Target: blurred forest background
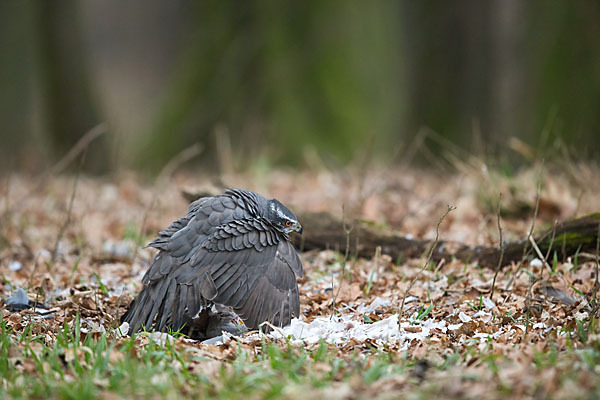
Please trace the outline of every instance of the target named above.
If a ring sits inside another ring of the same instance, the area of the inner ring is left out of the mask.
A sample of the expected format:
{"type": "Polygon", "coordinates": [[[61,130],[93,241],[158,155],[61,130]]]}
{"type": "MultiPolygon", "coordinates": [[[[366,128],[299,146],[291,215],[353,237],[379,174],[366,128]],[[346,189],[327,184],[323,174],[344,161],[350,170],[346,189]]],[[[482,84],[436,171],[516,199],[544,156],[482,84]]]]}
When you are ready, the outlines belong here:
{"type": "Polygon", "coordinates": [[[342,165],[370,153],[387,162],[400,161],[416,141],[426,141],[433,154],[451,143],[471,152],[494,157],[517,165],[536,153],[564,149],[588,159],[600,153],[600,1],[571,0],[362,1],[338,0],[303,2],[256,1],[108,0],[5,0],[0,3],[0,166],[6,170],[39,171],[62,157],[88,130],[105,121],[108,132],[90,145],[85,168],[100,173],[124,167],[154,172],[185,148],[199,142],[205,150],[196,161],[208,165],[226,161],[238,168],[254,163],[300,166],[320,162],[342,165]]]}

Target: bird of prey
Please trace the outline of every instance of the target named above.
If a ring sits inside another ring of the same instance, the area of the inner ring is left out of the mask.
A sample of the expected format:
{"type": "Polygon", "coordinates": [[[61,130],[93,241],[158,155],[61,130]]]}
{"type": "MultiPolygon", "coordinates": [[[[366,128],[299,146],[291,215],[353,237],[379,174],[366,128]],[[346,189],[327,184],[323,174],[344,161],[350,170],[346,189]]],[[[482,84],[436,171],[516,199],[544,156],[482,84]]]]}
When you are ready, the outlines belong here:
{"type": "Polygon", "coordinates": [[[302,234],[302,228],[295,215],[276,199],[269,200],[258,194],[247,190],[232,189],[219,196],[201,198],[190,204],[187,215],[173,223],[159,234],[148,246],[160,249],[142,280],[144,287],[120,321],[129,323],[131,333],[144,329],[183,331],[192,337],[202,338],[211,337],[207,332],[215,323],[210,321],[222,314],[223,309],[233,310],[243,321],[247,329],[257,329],[264,321],[279,327],[289,325],[293,316],[299,317],[299,296],[296,277],[302,277],[303,272],[301,260],[289,239],[289,233],[295,231],[302,234]]]}

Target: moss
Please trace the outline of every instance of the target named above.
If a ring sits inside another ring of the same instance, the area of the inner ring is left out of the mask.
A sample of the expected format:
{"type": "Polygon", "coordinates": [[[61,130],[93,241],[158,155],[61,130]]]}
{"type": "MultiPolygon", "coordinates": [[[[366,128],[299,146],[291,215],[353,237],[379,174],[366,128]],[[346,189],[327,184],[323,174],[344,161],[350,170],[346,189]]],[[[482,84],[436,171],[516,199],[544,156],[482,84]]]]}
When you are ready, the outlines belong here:
{"type": "Polygon", "coordinates": [[[579,245],[584,244],[591,243],[596,241],[596,236],[592,235],[586,235],[578,233],[572,232],[567,232],[560,234],[556,235],[554,238],[548,237],[539,244],[542,246],[549,246],[551,243],[553,246],[558,245],[562,245],[563,243],[567,246],[579,245]]]}

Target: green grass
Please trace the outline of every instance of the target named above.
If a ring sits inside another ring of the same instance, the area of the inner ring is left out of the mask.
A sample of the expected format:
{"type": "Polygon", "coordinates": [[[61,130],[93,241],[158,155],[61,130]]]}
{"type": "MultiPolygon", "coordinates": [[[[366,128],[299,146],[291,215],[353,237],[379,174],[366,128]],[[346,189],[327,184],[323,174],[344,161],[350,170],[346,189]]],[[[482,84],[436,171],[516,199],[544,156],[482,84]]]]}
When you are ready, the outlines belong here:
{"type": "Polygon", "coordinates": [[[84,334],[80,327],[80,320],[76,318],[57,333],[54,343],[46,345],[44,335],[34,335],[30,326],[18,333],[9,328],[6,321],[1,321],[0,350],[0,395],[15,398],[36,398],[87,399],[100,397],[109,392],[126,397],[151,397],[172,398],[184,395],[196,397],[246,398],[250,396],[264,398],[277,398],[294,387],[323,388],[335,381],[363,375],[364,384],[369,384],[402,370],[387,353],[369,351],[369,358],[357,351],[344,358],[337,357],[335,348],[323,343],[311,349],[298,348],[287,344],[263,342],[258,344],[253,351],[239,343],[233,350],[231,359],[217,361],[206,356],[195,347],[176,340],[160,345],[151,341],[143,347],[134,338],[118,339],[108,334],[84,334]]]}
{"type": "Polygon", "coordinates": [[[554,385],[559,389],[577,385],[582,373],[588,377],[586,392],[599,394],[600,382],[597,372],[600,364],[600,342],[597,338],[598,321],[584,325],[589,330],[584,333],[582,324],[566,334],[568,345],[562,347],[551,341],[545,350],[538,349],[532,344],[531,363],[514,363],[492,340],[482,345],[475,340],[446,355],[432,353],[425,354],[431,366],[424,381],[413,376],[418,360],[407,358],[407,353],[361,345],[340,349],[322,342],[313,346],[295,346],[287,342],[262,341],[253,345],[232,342],[219,348],[186,343],[180,338],[162,345],[152,342],[146,334],[122,339],[106,333],[84,333],[78,316],[53,334],[55,340],[49,341],[47,335],[34,335],[31,323],[20,332],[12,330],[5,319],[0,324],[0,395],[4,398],[38,398],[89,399],[105,397],[112,394],[122,398],[177,398],[181,397],[242,399],[251,398],[296,398],[323,393],[336,385],[350,385],[356,397],[393,397],[400,394],[422,397],[446,394],[457,378],[467,388],[473,385],[488,385],[490,396],[517,394],[522,388],[508,380],[496,378],[506,369],[522,368],[522,374],[545,376],[543,372],[553,368],[560,377],[554,385]],[[388,392],[378,392],[379,385],[387,385],[388,392]]]}

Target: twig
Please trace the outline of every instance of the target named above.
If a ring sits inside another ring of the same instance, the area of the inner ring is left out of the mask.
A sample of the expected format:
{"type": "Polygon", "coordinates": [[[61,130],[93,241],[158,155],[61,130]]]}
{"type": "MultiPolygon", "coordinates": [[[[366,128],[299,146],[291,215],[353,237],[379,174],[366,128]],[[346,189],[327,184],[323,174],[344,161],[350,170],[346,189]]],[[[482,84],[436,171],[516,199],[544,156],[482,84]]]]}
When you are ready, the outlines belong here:
{"type": "Polygon", "coordinates": [[[588,300],[588,305],[591,309],[589,315],[589,319],[587,329],[588,332],[592,330],[592,325],[596,318],[595,318],[597,313],[600,308],[600,304],[597,299],[597,294],[599,287],[599,277],[598,277],[600,261],[600,223],[598,226],[595,257],[594,256],[596,266],[595,271],[595,281],[592,295],[590,300],[588,300]]]}
{"type": "Polygon", "coordinates": [[[439,241],[439,228],[441,224],[447,215],[457,207],[448,205],[446,211],[439,220],[436,227],[436,235],[434,241],[431,246],[429,252],[427,259],[419,271],[412,280],[406,290],[403,296],[400,308],[400,318],[403,317],[405,301],[408,294],[411,289],[420,275],[429,264],[432,258],[434,250],[437,245],[439,241]]]}
{"type": "MultiPolygon", "coordinates": [[[[38,183],[23,196],[15,201],[13,207],[13,212],[27,203],[26,200],[32,196],[30,195],[41,188],[49,177],[55,174],[62,172],[82,151],[86,150],[95,139],[107,132],[107,123],[102,123],[95,126],[81,137],[73,147],[69,150],[65,156],[50,168],[45,171],[38,179],[38,183]]],[[[6,216],[9,210],[5,210],[2,219],[6,216]]]]}
{"type": "MultiPolygon", "coordinates": [[[[508,291],[512,285],[513,281],[517,278],[521,271],[523,266],[523,262],[531,250],[527,245],[523,245],[523,254],[521,260],[517,269],[511,277],[506,285],[505,290],[508,291]]],[[[529,238],[532,237],[535,225],[536,220],[538,215],[539,209],[541,187],[541,183],[538,183],[536,194],[536,203],[533,217],[529,232],[527,237],[529,238]]]]}
{"type": "Polygon", "coordinates": [[[122,287],[121,292],[122,293],[118,296],[118,300],[116,308],[116,318],[112,320],[114,321],[112,322],[117,321],[117,327],[119,327],[120,322],[121,318],[120,311],[121,305],[121,301],[123,297],[125,289],[125,287],[122,287]]]}
{"type": "MultiPolygon", "coordinates": [[[[281,328],[281,327],[274,326],[271,322],[267,321],[265,321],[259,325],[259,328],[262,328],[263,326],[267,326],[269,327],[280,334],[284,339],[286,336],[284,332],[281,328]]],[[[261,329],[261,332],[264,336],[264,333],[261,329]]]]}
{"type": "Polygon", "coordinates": [[[41,286],[36,292],[36,296],[34,302],[34,306],[32,311],[35,313],[36,311],[37,306],[38,302],[39,295],[41,290],[41,286]]]}
{"type": "Polygon", "coordinates": [[[499,234],[499,239],[500,255],[498,263],[493,279],[490,297],[490,300],[493,300],[496,279],[499,272],[501,268],[505,250],[503,240],[503,233],[501,225],[501,205],[502,193],[500,193],[498,201],[497,216],[497,223],[499,234]]]}
{"type": "MultiPolygon", "coordinates": [[[[406,148],[402,155],[401,160],[399,165],[401,169],[408,169],[408,168],[417,154],[418,151],[422,148],[427,137],[427,130],[421,127],[417,133],[406,148]]],[[[394,157],[392,160],[396,159],[394,157]]]]}
{"type": "MultiPolygon", "coordinates": [[[[528,235],[528,239],[532,244],[533,247],[543,260],[547,264],[546,260],[541,256],[541,252],[537,246],[533,237],[533,232],[539,209],[540,196],[541,188],[541,182],[538,182],[536,194],[536,206],[534,211],[534,215],[531,227],[528,235]]],[[[526,315],[526,328],[523,334],[523,341],[526,342],[527,334],[529,329],[530,313],[531,307],[532,289],[533,285],[540,279],[530,279],[530,284],[527,290],[528,294],[525,301],[525,305],[527,310],[526,315]]],[[[516,277],[521,270],[524,261],[526,256],[530,253],[531,249],[527,249],[527,246],[524,246],[523,254],[521,262],[517,271],[513,277],[516,277]]]]}
{"type": "Polygon", "coordinates": [[[551,250],[555,239],[556,229],[557,223],[558,225],[558,221],[557,218],[554,222],[554,226],[553,227],[551,240],[546,254],[545,259],[548,259],[550,255],[551,250]]]}
{"type": "Polygon", "coordinates": [[[342,205],[343,228],[346,236],[346,247],[344,256],[342,262],[342,269],[340,279],[340,283],[336,292],[333,298],[331,312],[330,320],[333,319],[335,312],[335,308],[337,299],[341,290],[345,273],[346,264],[348,259],[349,254],[350,240],[350,234],[354,228],[354,226],[347,228],[345,217],[344,208],[342,205]]]}
{"type": "Polygon", "coordinates": [[[87,149],[91,142],[108,131],[108,126],[106,122],[104,122],[97,125],[84,134],[67,153],[67,154],[52,167],[48,170],[47,175],[57,174],[61,172],[82,152],[87,149]]]}
{"type": "MultiPolygon", "coordinates": [[[[74,202],[77,186],[79,180],[80,174],[85,158],[87,152],[86,151],[82,154],[80,164],[75,177],[67,211],[67,215],[65,220],[58,232],[53,250],[51,260],[54,264],[58,250],[60,240],[61,240],[70,222],[72,213],[72,209],[74,202]]],[[[88,149],[84,146],[84,150],[88,149]]]]}
{"type": "Polygon", "coordinates": [[[594,302],[593,312],[592,315],[595,315],[598,310],[600,306],[597,300],[597,295],[599,288],[599,276],[598,278],[600,262],[599,256],[600,252],[600,225],[599,223],[596,243],[596,247],[595,262],[596,266],[595,275],[595,280],[592,299],[594,302]]]}
{"type": "Polygon", "coordinates": [[[561,248],[562,258],[561,262],[564,263],[567,256],[566,255],[566,243],[567,235],[562,235],[562,239],[561,248]]]}
{"type": "Polygon", "coordinates": [[[533,237],[534,236],[529,236],[529,240],[533,247],[535,251],[538,256],[542,261],[546,267],[550,270],[552,269],[548,262],[547,261],[542,254],[541,251],[538,246],[533,237]]]}
{"type": "Polygon", "coordinates": [[[31,273],[27,282],[27,288],[30,289],[31,289],[33,283],[33,279],[37,271],[38,266],[38,262],[40,255],[41,252],[38,252],[35,257],[33,263],[33,269],[31,273]]]}
{"type": "MultiPolygon", "coordinates": [[[[539,206],[541,195],[541,183],[538,182],[538,184],[536,192],[536,206],[535,206],[533,218],[528,235],[528,237],[532,237],[535,226],[535,224],[538,214],[539,210],[539,206]]],[[[525,252],[525,247],[524,249],[524,254],[525,252]]]]}
{"type": "Polygon", "coordinates": [[[203,147],[200,143],[196,143],[191,146],[183,150],[168,161],[161,170],[156,179],[151,201],[148,207],[144,211],[140,228],[132,260],[133,263],[137,257],[139,246],[140,248],[148,216],[155,205],[159,192],[178,167],[202,153],[203,147]]]}
{"type": "Polygon", "coordinates": [[[434,275],[437,275],[441,269],[445,264],[446,260],[447,259],[443,258],[438,262],[438,264],[434,272],[434,275]]]}
{"type": "Polygon", "coordinates": [[[203,146],[199,143],[196,143],[183,150],[168,161],[162,169],[156,179],[156,183],[163,186],[166,182],[181,165],[186,162],[201,154],[203,150],[203,146]]]}
{"type": "MultiPolygon", "coordinates": [[[[550,242],[547,250],[546,255],[543,259],[548,260],[549,257],[551,252],[552,247],[554,243],[556,231],[556,227],[558,223],[558,220],[555,220],[552,231],[552,234],[550,242]]],[[[541,277],[543,278],[543,271],[542,269],[541,277]]],[[[550,268],[550,272],[553,272],[552,269],[553,268],[550,268]]],[[[565,235],[562,236],[565,237],[565,235]]]]}

